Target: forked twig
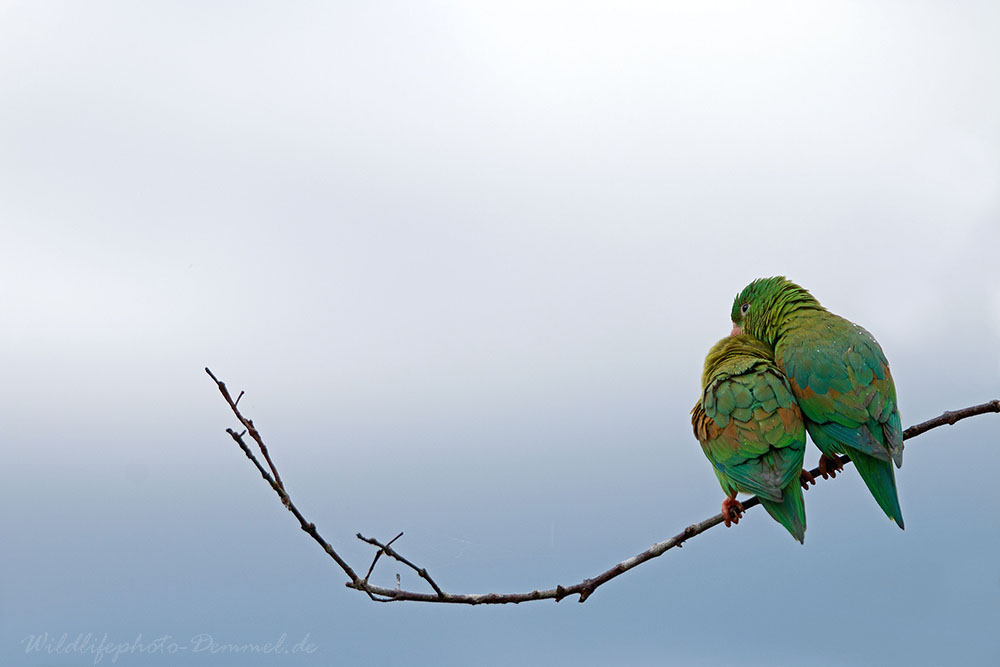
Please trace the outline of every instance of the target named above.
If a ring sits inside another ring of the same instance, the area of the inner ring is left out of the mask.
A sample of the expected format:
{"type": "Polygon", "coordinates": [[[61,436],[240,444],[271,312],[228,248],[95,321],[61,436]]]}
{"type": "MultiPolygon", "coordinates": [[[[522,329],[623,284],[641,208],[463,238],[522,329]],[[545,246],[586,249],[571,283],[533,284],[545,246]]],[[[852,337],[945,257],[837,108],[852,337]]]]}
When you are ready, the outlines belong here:
{"type": "Polygon", "coordinates": [[[266,446],[251,420],[243,416],[238,409],[237,404],[244,394],[242,390],[235,401],[231,397],[225,384],[216,378],[216,377],[206,366],[205,370],[208,374],[216,383],[220,391],[238,419],[257,444],[272,473],[274,480],[279,487],[283,488],[280,476],[270,457],[266,446]]]}
{"type": "Polygon", "coordinates": [[[391,549],[391,544],[402,536],[404,532],[400,532],[397,536],[384,545],[372,538],[365,537],[361,533],[357,533],[356,537],[360,540],[372,545],[379,547],[379,551],[375,557],[367,575],[364,580],[367,585],[368,578],[371,574],[380,555],[384,553],[411,568],[432,587],[439,598],[446,595],[429,575],[426,569],[417,566],[407,559],[391,549]]]}

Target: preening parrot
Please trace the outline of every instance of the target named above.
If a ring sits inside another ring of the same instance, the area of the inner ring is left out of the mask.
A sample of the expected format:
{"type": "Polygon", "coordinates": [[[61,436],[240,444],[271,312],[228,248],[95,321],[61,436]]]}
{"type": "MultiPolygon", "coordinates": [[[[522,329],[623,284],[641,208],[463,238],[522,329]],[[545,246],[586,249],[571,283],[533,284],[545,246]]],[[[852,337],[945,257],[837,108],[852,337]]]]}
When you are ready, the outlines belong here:
{"type": "Polygon", "coordinates": [[[757,495],[767,512],[797,540],[803,543],[806,526],[805,510],[800,480],[805,444],[804,422],[787,380],[774,363],[771,346],[750,336],[737,335],[722,339],[712,347],[706,358],[702,378],[702,395],[692,411],[692,426],[705,454],[712,464],[726,497],[722,504],[722,513],[727,526],[738,522],[744,508],[736,498],[738,491],[757,495]]]}

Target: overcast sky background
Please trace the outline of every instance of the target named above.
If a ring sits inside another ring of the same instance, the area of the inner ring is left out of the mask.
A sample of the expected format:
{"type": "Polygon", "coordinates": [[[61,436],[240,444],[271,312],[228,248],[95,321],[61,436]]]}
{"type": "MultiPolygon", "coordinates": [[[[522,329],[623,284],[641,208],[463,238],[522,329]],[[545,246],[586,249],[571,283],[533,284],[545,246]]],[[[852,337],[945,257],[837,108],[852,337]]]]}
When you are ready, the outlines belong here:
{"type": "MultiPolygon", "coordinates": [[[[343,587],[344,575],[299,528],[223,430],[235,423],[203,368],[208,365],[244,398],[301,510],[362,571],[373,554],[352,535],[405,536],[397,545],[452,592],[522,591],[578,582],[718,511],[722,493],[688,426],[705,352],[728,329],[731,298],[755,277],[784,273],[810,289],[826,306],[873,331],[893,365],[904,426],[1000,395],[1000,9],[996,3],[648,3],[514,2],[496,3],[2,2],[0,16],[0,432],[6,459],[0,493],[0,663],[34,665],[93,665],[94,654],[25,651],[30,636],[89,633],[113,643],[169,637],[184,647],[199,634],[227,644],[310,641],[315,652],[279,657],[287,665],[444,664],[985,664],[1000,662],[999,417],[983,416],[912,440],[898,478],[906,532],[888,523],[853,470],[809,491],[807,543],[801,547],[759,509],[733,530],[717,529],[603,587],[589,600],[489,608],[376,604],[343,587]]],[[[276,665],[275,656],[197,653],[123,654],[116,664],[276,665]]],[[[390,586],[399,567],[383,562],[374,578],[390,586]]]]}

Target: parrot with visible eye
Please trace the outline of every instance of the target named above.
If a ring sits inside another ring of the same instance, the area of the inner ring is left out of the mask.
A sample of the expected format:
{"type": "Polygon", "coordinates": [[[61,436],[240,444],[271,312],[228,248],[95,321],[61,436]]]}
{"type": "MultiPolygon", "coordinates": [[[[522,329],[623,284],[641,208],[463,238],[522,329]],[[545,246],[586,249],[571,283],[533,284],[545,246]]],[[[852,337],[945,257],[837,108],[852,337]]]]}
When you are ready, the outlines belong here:
{"type": "Polygon", "coordinates": [[[818,467],[825,478],[843,469],[836,456],[844,453],[853,461],[866,485],[885,514],[902,529],[904,524],[899,504],[893,462],[898,468],[902,465],[903,436],[894,383],[883,351],[872,335],[861,327],[826,310],[807,290],[783,277],[773,277],[754,280],[735,298],[732,309],[733,335],[750,335],[773,346],[775,362],[785,375],[804,417],[807,431],[822,453],[818,467]]]}
{"type": "Polygon", "coordinates": [[[726,496],[722,504],[722,513],[726,526],[739,521],[744,507],[736,498],[738,492],[756,494],[767,512],[801,543],[806,529],[806,518],[800,478],[805,448],[805,429],[803,419],[787,380],[774,363],[771,346],[749,336],[731,336],[716,343],[707,355],[702,376],[702,395],[691,412],[694,432],[713,468],[726,496]]]}

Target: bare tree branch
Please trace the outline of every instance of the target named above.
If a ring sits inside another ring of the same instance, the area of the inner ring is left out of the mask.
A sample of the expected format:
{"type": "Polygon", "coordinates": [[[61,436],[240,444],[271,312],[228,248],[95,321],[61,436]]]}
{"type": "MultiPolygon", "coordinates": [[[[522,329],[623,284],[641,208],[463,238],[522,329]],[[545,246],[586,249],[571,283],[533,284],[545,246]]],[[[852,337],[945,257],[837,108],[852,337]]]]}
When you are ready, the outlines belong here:
{"type": "MultiPolygon", "coordinates": [[[[583,602],[601,585],[675,547],[682,547],[684,542],[723,522],[723,516],[719,514],[689,526],[669,539],[655,544],[648,549],[619,563],[597,575],[572,585],[521,593],[452,594],[444,592],[426,571],[398,553],[390,546],[403,535],[400,533],[386,544],[358,533],[356,538],[379,548],[364,578],[360,577],[319,533],[314,524],[307,521],[288,496],[261,436],[250,420],[242,415],[225,386],[207,367],[208,374],[217,385],[239,422],[245,427],[246,431],[238,434],[232,428],[227,430],[278,496],[283,504],[298,520],[302,529],[310,535],[342,569],[349,579],[344,585],[367,594],[375,602],[412,601],[477,605],[482,604],[514,604],[536,600],[553,599],[557,602],[570,595],[579,595],[578,601],[583,602]],[[410,568],[433,589],[434,593],[403,590],[398,587],[394,589],[373,585],[368,580],[383,553],[410,568]],[[261,464],[242,437],[247,431],[252,436],[268,465],[270,472],[261,464]]],[[[903,432],[904,441],[943,425],[953,425],[963,419],[988,413],[1000,413],[1000,398],[986,403],[944,413],[937,417],[909,427],[903,432]]],[[[760,503],[757,496],[741,502],[746,511],[760,503]]],[[[814,479],[821,474],[818,467],[808,472],[814,479]]],[[[848,456],[841,456],[838,461],[845,465],[850,463],[848,456]]]]}

